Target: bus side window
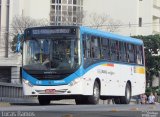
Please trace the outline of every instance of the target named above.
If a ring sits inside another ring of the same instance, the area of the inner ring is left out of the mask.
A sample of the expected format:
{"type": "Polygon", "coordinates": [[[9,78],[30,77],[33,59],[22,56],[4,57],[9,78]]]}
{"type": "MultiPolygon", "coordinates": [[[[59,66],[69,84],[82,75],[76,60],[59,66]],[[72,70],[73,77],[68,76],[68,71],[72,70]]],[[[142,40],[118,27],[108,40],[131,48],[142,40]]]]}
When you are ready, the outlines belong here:
{"type": "Polygon", "coordinates": [[[115,49],[116,53],[116,60],[119,61],[119,56],[120,58],[119,54],[119,50],[120,52],[119,47],[119,43],[120,42],[116,41],[115,49]]]}
{"type": "Polygon", "coordinates": [[[134,45],[134,63],[137,64],[137,47],[138,46],[134,45]]]}
{"type": "Polygon", "coordinates": [[[92,36],[91,41],[91,48],[92,58],[99,59],[100,57],[100,38],[92,36]]]}
{"type": "Polygon", "coordinates": [[[85,59],[87,55],[87,51],[86,40],[86,35],[83,34],[82,36],[83,42],[82,40],[83,46],[83,51],[84,57],[85,59]]]}
{"type": "Polygon", "coordinates": [[[115,40],[111,40],[110,42],[112,43],[110,43],[111,47],[110,45],[111,53],[111,60],[113,61],[117,61],[117,55],[116,42],[115,40]]]}
{"type": "Polygon", "coordinates": [[[123,47],[123,42],[119,42],[119,61],[123,62],[124,60],[124,54],[123,50],[124,46],[123,47]]]}
{"type": "Polygon", "coordinates": [[[143,59],[142,55],[143,57],[142,46],[137,46],[137,64],[143,64],[143,60],[141,59],[143,59]]]}
{"type": "Polygon", "coordinates": [[[83,48],[84,58],[91,58],[91,50],[90,45],[91,41],[90,43],[91,39],[90,41],[90,36],[85,34],[82,36],[83,40],[83,48]]]}
{"type": "Polygon", "coordinates": [[[102,56],[102,59],[110,60],[110,54],[109,43],[109,39],[102,38],[102,43],[101,41],[102,45],[102,49],[101,47],[102,51],[101,49],[102,56]]]}
{"type": "Polygon", "coordinates": [[[94,38],[95,37],[91,36],[91,41],[90,45],[91,53],[91,58],[95,58],[94,57],[96,53],[94,51],[94,38]]]}
{"type": "Polygon", "coordinates": [[[129,44],[128,48],[129,46],[128,50],[129,48],[129,61],[130,63],[134,63],[134,45],[133,44],[129,44]]]}
{"type": "Polygon", "coordinates": [[[128,62],[130,62],[129,59],[129,44],[127,43],[125,43],[125,48],[126,58],[126,62],[130,63],[128,62]]]}
{"type": "Polygon", "coordinates": [[[123,42],[119,42],[119,54],[120,58],[119,56],[119,61],[126,62],[127,62],[127,56],[126,47],[126,43],[123,42]]]}

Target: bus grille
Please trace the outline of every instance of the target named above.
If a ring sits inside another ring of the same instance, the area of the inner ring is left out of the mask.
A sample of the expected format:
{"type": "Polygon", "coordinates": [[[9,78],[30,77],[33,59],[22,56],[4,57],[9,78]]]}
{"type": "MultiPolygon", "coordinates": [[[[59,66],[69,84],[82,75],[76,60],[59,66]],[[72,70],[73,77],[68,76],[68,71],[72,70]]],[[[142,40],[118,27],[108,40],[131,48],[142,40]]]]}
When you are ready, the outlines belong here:
{"type": "Polygon", "coordinates": [[[32,74],[33,77],[39,80],[61,80],[65,78],[71,74],[67,74],[55,75],[56,74],[52,75],[38,74],[32,74]]]}

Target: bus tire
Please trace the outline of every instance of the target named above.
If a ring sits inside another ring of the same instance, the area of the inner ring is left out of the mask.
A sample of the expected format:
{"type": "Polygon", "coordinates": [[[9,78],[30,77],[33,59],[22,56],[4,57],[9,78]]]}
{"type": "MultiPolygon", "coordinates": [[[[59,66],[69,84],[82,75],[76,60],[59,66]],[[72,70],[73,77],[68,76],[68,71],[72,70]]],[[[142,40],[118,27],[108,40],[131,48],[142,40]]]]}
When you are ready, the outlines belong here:
{"type": "Polygon", "coordinates": [[[125,96],[121,97],[120,96],[120,100],[121,104],[129,104],[131,99],[131,87],[129,83],[127,83],[125,89],[125,96]]]}
{"type": "Polygon", "coordinates": [[[97,81],[95,81],[93,89],[93,95],[92,96],[88,96],[88,104],[98,104],[99,103],[100,95],[100,87],[97,81]]]}
{"type": "Polygon", "coordinates": [[[114,104],[121,104],[121,102],[120,97],[115,97],[114,100],[114,104]]]}
{"type": "Polygon", "coordinates": [[[93,89],[93,95],[89,96],[81,96],[75,99],[75,101],[77,105],[82,104],[98,104],[99,103],[100,95],[100,88],[98,87],[100,87],[97,81],[95,81],[93,89]]]}
{"type": "Polygon", "coordinates": [[[38,96],[38,100],[40,105],[49,105],[50,103],[50,99],[49,99],[45,96],[38,96]]]}
{"type": "Polygon", "coordinates": [[[77,98],[76,97],[75,101],[77,105],[80,105],[87,104],[86,98],[83,96],[81,96],[77,98]]]}

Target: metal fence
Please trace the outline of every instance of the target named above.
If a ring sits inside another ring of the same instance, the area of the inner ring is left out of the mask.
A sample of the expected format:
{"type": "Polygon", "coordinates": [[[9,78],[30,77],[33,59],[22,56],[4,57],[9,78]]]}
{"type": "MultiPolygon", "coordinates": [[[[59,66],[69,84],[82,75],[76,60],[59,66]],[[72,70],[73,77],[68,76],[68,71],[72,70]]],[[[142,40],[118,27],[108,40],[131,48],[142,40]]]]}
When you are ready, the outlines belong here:
{"type": "Polygon", "coordinates": [[[23,89],[21,84],[4,83],[2,83],[0,82],[0,102],[6,102],[17,103],[22,102],[20,103],[25,102],[32,102],[36,101],[34,97],[26,96],[23,95],[23,89]]]}

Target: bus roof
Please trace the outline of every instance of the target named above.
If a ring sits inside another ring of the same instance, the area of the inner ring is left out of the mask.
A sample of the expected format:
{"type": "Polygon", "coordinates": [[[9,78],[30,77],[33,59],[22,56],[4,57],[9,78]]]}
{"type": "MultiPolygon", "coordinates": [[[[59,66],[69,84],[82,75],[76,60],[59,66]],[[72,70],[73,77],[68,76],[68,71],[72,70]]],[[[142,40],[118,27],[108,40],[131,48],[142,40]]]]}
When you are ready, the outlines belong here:
{"type": "Polygon", "coordinates": [[[116,40],[125,42],[132,43],[139,45],[143,45],[143,41],[142,40],[130,37],[120,35],[107,32],[98,30],[97,29],[87,28],[89,27],[80,26],[81,33],[84,34],[82,33],[94,34],[94,35],[102,37],[116,40]]]}
{"type": "Polygon", "coordinates": [[[126,36],[124,36],[116,34],[103,31],[97,29],[93,29],[88,27],[80,26],[45,26],[41,27],[36,27],[28,28],[24,31],[26,32],[27,30],[38,29],[45,29],[60,28],[80,28],[81,33],[84,34],[82,33],[87,33],[92,35],[93,33],[93,35],[102,37],[116,40],[125,42],[132,43],[139,45],[143,45],[143,41],[139,39],[134,38],[126,36]]]}

